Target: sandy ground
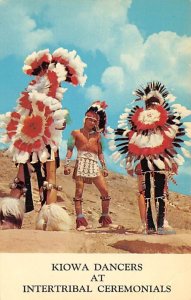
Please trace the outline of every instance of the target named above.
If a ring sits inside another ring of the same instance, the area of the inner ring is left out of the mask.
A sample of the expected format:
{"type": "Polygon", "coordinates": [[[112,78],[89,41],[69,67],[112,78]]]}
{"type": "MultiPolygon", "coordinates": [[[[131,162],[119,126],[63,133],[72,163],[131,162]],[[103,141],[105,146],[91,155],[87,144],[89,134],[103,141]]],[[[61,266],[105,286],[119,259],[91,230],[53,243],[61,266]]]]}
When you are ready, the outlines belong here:
{"type": "MultiPolygon", "coordinates": [[[[176,234],[163,236],[153,235],[144,235],[139,233],[140,221],[137,203],[137,183],[136,179],[115,173],[110,173],[107,181],[112,199],[111,204],[110,211],[112,218],[114,224],[120,225],[119,229],[111,228],[104,229],[99,227],[98,220],[100,215],[101,201],[99,198],[99,194],[94,185],[86,185],[84,193],[84,212],[90,224],[94,227],[84,232],[79,232],[75,230],[75,220],[73,200],[75,185],[71,176],[63,176],[63,162],[58,170],[58,184],[63,185],[63,191],[58,193],[58,204],[67,210],[73,221],[73,229],[67,232],[52,232],[35,230],[35,222],[40,206],[35,174],[32,174],[33,192],[35,206],[35,210],[25,214],[22,230],[0,230],[0,252],[32,252],[41,253],[39,252],[70,253],[191,253],[191,198],[188,196],[170,192],[170,203],[168,206],[168,223],[176,230],[176,234]]],[[[0,153],[1,170],[0,189],[0,197],[9,195],[9,184],[16,175],[17,169],[9,158],[5,157],[0,153]]]]}

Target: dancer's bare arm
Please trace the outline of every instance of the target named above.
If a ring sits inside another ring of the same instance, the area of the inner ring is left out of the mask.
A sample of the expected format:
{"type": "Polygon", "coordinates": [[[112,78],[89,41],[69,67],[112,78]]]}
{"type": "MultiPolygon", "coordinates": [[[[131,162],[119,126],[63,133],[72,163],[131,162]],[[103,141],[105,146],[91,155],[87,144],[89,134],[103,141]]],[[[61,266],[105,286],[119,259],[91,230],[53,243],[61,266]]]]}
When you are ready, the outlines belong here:
{"type": "Polygon", "coordinates": [[[73,151],[75,144],[75,140],[73,132],[72,132],[68,140],[67,147],[67,152],[66,157],[64,161],[64,173],[65,175],[69,175],[71,173],[70,162],[73,152],[73,151]]]}
{"type": "Polygon", "coordinates": [[[102,167],[103,175],[105,177],[109,176],[108,175],[108,171],[106,165],[104,156],[102,146],[101,139],[99,139],[98,142],[98,157],[102,167]]]}

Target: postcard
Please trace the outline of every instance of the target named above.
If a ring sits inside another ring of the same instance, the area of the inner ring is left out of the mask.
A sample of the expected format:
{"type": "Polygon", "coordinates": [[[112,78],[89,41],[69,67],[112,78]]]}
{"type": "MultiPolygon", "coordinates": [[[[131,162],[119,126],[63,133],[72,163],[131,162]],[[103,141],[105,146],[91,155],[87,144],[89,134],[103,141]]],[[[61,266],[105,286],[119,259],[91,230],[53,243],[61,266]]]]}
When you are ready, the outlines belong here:
{"type": "Polygon", "coordinates": [[[191,91],[190,84],[191,40],[190,20],[191,0],[78,0],[74,1],[60,0],[44,1],[0,0],[0,37],[1,41],[0,56],[1,73],[0,106],[0,162],[1,166],[0,189],[0,300],[17,299],[95,299],[181,299],[190,300],[191,250],[191,189],[190,185],[191,163],[191,91]]]}

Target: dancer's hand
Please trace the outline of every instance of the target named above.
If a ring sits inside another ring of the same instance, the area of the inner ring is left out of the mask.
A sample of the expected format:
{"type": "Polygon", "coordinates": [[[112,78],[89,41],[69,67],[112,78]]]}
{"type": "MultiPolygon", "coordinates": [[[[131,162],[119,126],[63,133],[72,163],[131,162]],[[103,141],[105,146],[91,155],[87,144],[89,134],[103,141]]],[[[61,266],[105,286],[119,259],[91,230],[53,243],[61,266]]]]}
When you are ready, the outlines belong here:
{"type": "Polygon", "coordinates": [[[110,174],[109,173],[107,169],[104,169],[103,172],[103,176],[106,177],[110,174]]]}
{"type": "Polygon", "coordinates": [[[65,167],[64,170],[64,175],[69,175],[71,173],[71,169],[69,167],[65,167]]]}
{"type": "Polygon", "coordinates": [[[128,175],[132,176],[133,178],[134,174],[134,171],[132,170],[127,170],[128,175]]]}

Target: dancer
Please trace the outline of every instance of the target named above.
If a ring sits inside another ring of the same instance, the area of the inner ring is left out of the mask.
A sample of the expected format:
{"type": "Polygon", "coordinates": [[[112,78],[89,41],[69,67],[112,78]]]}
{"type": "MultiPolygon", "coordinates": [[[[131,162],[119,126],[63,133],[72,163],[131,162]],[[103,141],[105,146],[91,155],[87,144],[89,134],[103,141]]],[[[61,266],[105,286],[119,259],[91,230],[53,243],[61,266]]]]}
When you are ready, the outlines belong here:
{"type": "MultiPolygon", "coordinates": [[[[42,50],[38,52],[34,52],[26,58],[23,70],[26,74],[35,76],[35,79],[31,81],[26,89],[17,100],[18,104],[14,112],[6,114],[0,118],[5,128],[4,143],[11,142],[7,152],[9,156],[11,156],[18,167],[18,173],[11,187],[11,197],[1,200],[0,209],[0,220],[4,228],[21,228],[24,211],[22,201],[18,201],[22,195],[26,195],[25,208],[25,212],[33,211],[33,203],[30,179],[31,170],[36,172],[41,200],[41,205],[46,204],[39,215],[41,217],[37,221],[37,229],[46,229],[48,221],[46,217],[54,215],[63,219],[63,209],[54,206],[57,200],[57,190],[62,189],[56,183],[56,168],[59,167],[59,155],[58,151],[62,138],[62,133],[67,123],[69,116],[68,111],[62,108],[61,101],[64,93],[67,89],[61,87],[61,83],[65,81],[74,85],[83,85],[87,79],[83,74],[85,65],[75,51],[69,52],[67,49],[59,48],[51,55],[48,49],[42,50]],[[41,212],[44,211],[44,216],[41,212]]],[[[57,226],[57,231],[64,226],[57,226]]],[[[54,224],[62,222],[53,220],[54,224]]]]}
{"type": "Polygon", "coordinates": [[[121,115],[117,130],[110,130],[112,140],[110,142],[110,149],[114,150],[118,148],[120,150],[113,153],[113,158],[118,161],[125,155],[122,164],[125,164],[128,174],[132,175],[134,174],[138,175],[139,198],[138,202],[143,229],[143,232],[149,234],[153,233],[164,234],[174,233],[174,231],[165,227],[165,223],[166,209],[168,197],[168,180],[175,182],[172,175],[177,174],[179,165],[183,164],[184,158],[178,152],[179,148],[186,157],[191,158],[191,153],[179,144],[183,143],[190,147],[190,141],[184,141],[182,138],[186,135],[190,138],[190,133],[191,123],[188,122],[182,123],[181,119],[191,114],[191,111],[187,109],[179,104],[175,104],[171,106],[166,102],[174,101],[175,97],[166,90],[165,86],[158,82],[149,82],[146,87],[135,91],[135,95],[139,97],[134,101],[145,100],[145,109],[136,105],[133,109],[126,108],[125,113],[121,115]],[[154,221],[151,206],[151,193],[152,179],[154,182],[154,195],[157,215],[156,224],[154,221]]]}
{"type": "Polygon", "coordinates": [[[102,214],[99,221],[102,227],[106,227],[112,223],[111,219],[109,215],[109,206],[111,198],[108,193],[108,189],[104,177],[108,177],[108,170],[107,170],[102,149],[101,138],[101,134],[105,132],[106,118],[105,108],[108,106],[104,102],[96,101],[90,106],[85,115],[84,124],[83,128],[76,130],[72,131],[71,136],[68,143],[68,150],[66,156],[64,167],[64,174],[69,175],[71,171],[69,164],[72,156],[74,145],[77,149],[78,153],[75,167],[73,177],[76,183],[76,187],[74,201],[75,205],[76,217],[76,226],[77,230],[84,230],[88,227],[88,223],[85,218],[82,211],[82,198],[84,186],[85,183],[94,183],[98,189],[101,195],[102,205],[102,214]],[[102,171],[101,173],[98,165],[98,161],[100,161],[102,167],[102,171]]]}

